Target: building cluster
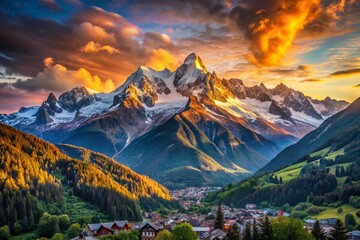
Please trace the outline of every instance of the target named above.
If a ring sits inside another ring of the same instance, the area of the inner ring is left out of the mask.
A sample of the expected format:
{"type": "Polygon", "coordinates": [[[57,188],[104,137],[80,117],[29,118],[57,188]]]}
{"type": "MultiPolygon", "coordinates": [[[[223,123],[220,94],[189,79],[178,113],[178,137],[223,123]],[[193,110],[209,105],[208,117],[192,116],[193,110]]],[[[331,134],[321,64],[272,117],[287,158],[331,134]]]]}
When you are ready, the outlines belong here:
{"type": "Polygon", "coordinates": [[[166,229],[171,231],[176,225],[186,222],[192,225],[193,229],[197,234],[200,240],[213,240],[224,239],[227,231],[233,224],[237,224],[241,231],[245,226],[246,222],[251,221],[255,219],[259,220],[265,216],[266,213],[269,217],[288,216],[288,213],[281,211],[277,211],[270,209],[265,209],[259,210],[255,204],[247,204],[245,209],[233,208],[226,206],[222,206],[222,210],[224,217],[224,230],[214,228],[214,219],[216,215],[217,206],[212,207],[211,211],[206,214],[198,214],[194,212],[188,213],[174,213],[164,216],[155,211],[150,213],[145,213],[146,222],[138,224],[131,224],[126,221],[117,221],[105,223],[98,223],[88,224],[84,230],[77,239],[93,240],[100,236],[115,234],[120,231],[133,229],[139,231],[140,239],[143,240],[155,240],[159,232],[166,229]]]}
{"type": "MultiPolygon", "coordinates": [[[[329,218],[325,219],[319,220],[319,222],[324,231],[324,233],[328,236],[326,237],[330,237],[330,233],[334,225],[336,224],[337,218],[329,218]]],[[[360,240],[360,231],[356,230],[348,233],[349,239],[352,240],[360,240]]],[[[308,219],[304,220],[306,228],[309,230],[312,230],[316,221],[317,220],[311,219],[308,219]]]]}
{"type": "MultiPolygon", "coordinates": [[[[270,209],[272,208],[259,209],[254,203],[249,203],[243,208],[233,208],[222,204],[221,209],[223,214],[224,224],[224,229],[216,229],[214,225],[214,220],[217,214],[218,206],[213,206],[209,212],[205,214],[196,213],[195,211],[186,211],[190,213],[171,213],[166,216],[155,211],[144,213],[145,221],[142,223],[130,223],[126,221],[117,221],[105,223],[98,223],[88,224],[84,230],[77,239],[93,240],[100,236],[118,233],[120,231],[125,231],[133,229],[138,231],[141,240],[155,240],[159,232],[166,229],[171,231],[175,226],[185,222],[189,223],[197,234],[200,240],[220,240],[225,238],[227,232],[232,225],[236,224],[242,232],[245,227],[246,223],[251,222],[255,220],[259,223],[262,218],[266,215],[273,219],[280,216],[289,217],[290,213],[280,210],[270,209]]],[[[209,192],[218,190],[216,188],[208,187],[195,188],[192,187],[184,189],[171,191],[172,198],[178,200],[186,210],[193,206],[201,206],[203,200],[209,192]]],[[[332,226],[337,222],[335,218],[320,220],[320,224],[326,233],[330,233],[332,226]]],[[[304,221],[308,230],[312,229],[316,220],[309,219],[304,221]]],[[[360,239],[360,231],[355,231],[349,234],[352,240],[360,239]]]]}
{"type": "Polygon", "coordinates": [[[194,206],[202,206],[202,200],[206,197],[208,193],[220,190],[222,188],[218,187],[187,187],[187,188],[175,190],[170,190],[170,194],[172,199],[179,201],[182,207],[187,210],[191,207],[194,206]]]}

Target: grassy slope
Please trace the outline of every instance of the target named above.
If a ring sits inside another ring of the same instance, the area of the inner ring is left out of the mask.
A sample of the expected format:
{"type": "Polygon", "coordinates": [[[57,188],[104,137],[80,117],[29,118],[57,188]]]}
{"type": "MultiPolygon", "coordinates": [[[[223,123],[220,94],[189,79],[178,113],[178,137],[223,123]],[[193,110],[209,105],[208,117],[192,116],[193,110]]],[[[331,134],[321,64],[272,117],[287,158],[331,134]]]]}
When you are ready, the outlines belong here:
{"type": "Polygon", "coordinates": [[[357,221],[357,223],[360,219],[356,214],[356,211],[359,210],[347,204],[346,205],[342,205],[341,208],[343,209],[342,213],[338,213],[338,208],[332,208],[326,207],[325,210],[316,215],[312,216],[312,218],[320,219],[333,218],[338,218],[344,221],[345,215],[349,213],[354,215],[357,221]]]}
{"type": "MultiPolygon", "coordinates": [[[[303,161],[280,169],[273,173],[266,174],[258,178],[260,188],[264,188],[269,187],[276,184],[268,183],[268,179],[271,175],[276,176],[279,178],[282,177],[284,183],[296,178],[299,177],[302,168],[309,164],[305,161],[303,161]]],[[[308,216],[312,218],[322,219],[331,217],[335,217],[344,220],[345,214],[349,213],[353,214],[357,220],[360,220],[356,215],[356,211],[359,210],[347,204],[341,206],[343,209],[343,213],[339,214],[337,212],[337,208],[325,207],[325,210],[321,212],[318,215],[308,216]]],[[[318,159],[314,160],[313,163],[319,162],[320,158],[332,159],[334,160],[338,155],[342,155],[344,152],[343,148],[339,150],[335,151],[331,151],[330,148],[325,148],[311,154],[311,157],[318,157],[318,159]]],[[[228,194],[232,194],[238,192],[242,192],[247,186],[248,182],[243,182],[242,184],[238,184],[217,196],[221,199],[228,194]]],[[[346,167],[352,163],[344,163],[342,164],[337,164],[330,167],[330,173],[335,174],[336,166],[341,166],[346,167]]],[[[346,177],[337,178],[339,188],[343,185],[346,177]]]]}
{"type": "Polygon", "coordinates": [[[331,148],[339,144],[347,144],[346,141],[350,139],[360,132],[360,97],[349,106],[349,107],[325,120],[318,128],[305,136],[297,143],[288,147],[281,152],[267,165],[258,171],[258,174],[275,171],[274,170],[296,162],[299,158],[312,154],[323,154],[329,150],[324,150],[324,148],[331,148]],[[323,151],[325,152],[320,152],[319,150],[323,151]]]}
{"type": "Polygon", "coordinates": [[[36,237],[36,233],[34,232],[27,232],[29,233],[19,234],[21,235],[12,236],[11,235],[10,240],[21,240],[28,239],[32,239],[36,237]]]}

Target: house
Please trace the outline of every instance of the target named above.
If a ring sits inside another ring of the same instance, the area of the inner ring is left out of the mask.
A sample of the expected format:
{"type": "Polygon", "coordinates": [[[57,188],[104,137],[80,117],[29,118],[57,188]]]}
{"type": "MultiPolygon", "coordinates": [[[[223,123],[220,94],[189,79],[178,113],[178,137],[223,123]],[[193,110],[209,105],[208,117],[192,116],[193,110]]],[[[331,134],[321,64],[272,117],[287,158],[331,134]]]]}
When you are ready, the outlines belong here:
{"type": "Polygon", "coordinates": [[[196,227],[201,225],[202,221],[200,219],[196,218],[191,218],[189,223],[193,226],[196,227]]]}
{"type": "Polygon", "coordinates": [[[284,216],[282,215],[286,212],[285,211],[281,210],[279,210],[276,215],[279,216],[284,216]]]}
{"type": "Polygon", "coordinates": [[[158,225],[154,223],[149,222],[151,223],[144,223],[140,228],[140,230],[141,240],[155,240],[155,239],[157,235],[162,229],[164,227],[158,225]]]}
{"type": "Polygon", "coordinates": [[[224,230],[227,231],[228,231],[233,224],[236,224],[236,220],[226,220],[224,224],[224,230]]]}
{"type": "Polygon", "coordinates": [[[210,240],[220,240],[225,239],[226,235],[226,231],[225,233],[224,231],[220,229],[216,229],[212,231],[210,236],[210,240]]]}
{"type": "Polygon", "coordinates": [[[327,225],[332,226],[336,224],[337,220],[337,218],[326,218],[328,219],[323,219],[319,221],[321,225],[327,225]]]}
{"type": "Polygon", "coordinates": [[[98,240],[98,238],[91,236],[89,236],[87,232],[84,230],[78,235],[80,236],[70,239],[73,240],[98,240]]]}
{"type": "Polygon", "coordinates": [[[349,239],[352,240],[360,240],[360,231],[358,230],[350,232],[349,233],[349,239]]]}
{"type": "Polygon", "coordinates": [[[200,240],[208,240],[210,236],[210,227],[193,227],[193,229],[197,234],[200,240]]]}
{"type": "Polygon", "coordinates": [[[113,221],[115,222],[99,223],[87,224],[85,231],[86,232],[88,236],[94,236],[94,237],[106,235],[112,235],[117,232],[125,230],[125,231],[131,229],[131,228],[127,221],[113,221]]]}
{"type": "Polygon", "coordinates": [[[246,209],[255,209],[258,207],[254,204],[250,204],[252,203],[248,204],[250,203],[246,204],[246,209]]]}

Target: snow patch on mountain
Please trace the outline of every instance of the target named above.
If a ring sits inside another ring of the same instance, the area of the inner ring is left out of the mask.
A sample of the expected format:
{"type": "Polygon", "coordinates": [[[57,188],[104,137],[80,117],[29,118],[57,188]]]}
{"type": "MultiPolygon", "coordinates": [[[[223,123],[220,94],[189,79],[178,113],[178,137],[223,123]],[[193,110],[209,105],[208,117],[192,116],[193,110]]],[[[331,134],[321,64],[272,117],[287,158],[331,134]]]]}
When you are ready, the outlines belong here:
{"type": "Polygon", "coordinates": [[[298,121],[303,122],[303,123],[312,125],[315,128],[319,126],[319,125],[324,121],[320,119],[316,119],[308,115],[303,112],[299,112],[295,110],[290,108],[289,110],[291,111],[292,117],[293,118],[298,121]]]}
{"type": "Polygon", "coordinates": [[[108,108],[110,108],[111,107],[113,103],[113,99],[116,94],[117,93],[99,93],[95,95],[97,100],[95,101],[91,104],[80,109],[79,112],[79,116],[82,117],[89,118],[112,110],[108,108]]]}
{"type": "Polygon", "coordinates": [[[257,114],[250,110],[248,108],[243,101],[237,98],[228,98],[226,102],[222,102],[217,100],[215,100],[215,104],[220,107],[222,108],[232,115],[236,117],[243,118],[245,118],[251,121],[253,121],[258,117],[257,114]]]}
{"type": "Polygon", "coordinates": [[[8,125],[13,126],[17,125],[18,124],[29,124],[35,121],[36,117],[35,115],[39,109],[39,106],[34,106],[32,107],[26,107],[28,108],[23,107],[17,112],[9,114],[0,114],[0,122],[2,122],[8,125]]]}

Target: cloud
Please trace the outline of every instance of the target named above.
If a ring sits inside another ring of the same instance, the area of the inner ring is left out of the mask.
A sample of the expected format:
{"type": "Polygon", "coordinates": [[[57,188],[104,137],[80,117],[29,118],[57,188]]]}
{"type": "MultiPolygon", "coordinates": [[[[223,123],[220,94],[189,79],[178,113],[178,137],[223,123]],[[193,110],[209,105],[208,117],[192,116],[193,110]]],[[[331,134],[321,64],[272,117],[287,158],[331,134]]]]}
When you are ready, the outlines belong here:
{"type": "Polygon", "coordinates": [[[360,87],[360,84],[353,86],[353,88],[357,88],[360,87]]]}
{"type": "Polygon", "coordinates": [[[95,40],[101,42],[114,43],[116,42],[115,35],[114,33],[110,33],[108,32],[103,28],[99,26],[93,25],[92,23],[88,22],[83,22],[78,25],[74,25],[73,28],[73,35],[77,41],[85,41],[89,39],[95,40]]]}
{"type": "Polygon", "coordinates": [[[43,60],[44,66],[48,68],[54,65],[54,59],[52,57],[48,57],[43,60]]]}
{"type": "Polygon", "coordinates": [[[12,87],[11,85],[5,84],[0,84],[0,103],[1,101],[0,108],[0,113],[9,113],[13,112],[18,111],[20,107],[25,106],[36,106],[40,105],[42,101],[47,98],[47,97],[49,93],[44,91],[30,92],[12,87]],[[18,100],[21,99],[21,101],[18,100]]]}
{"type": "Polygon", "coordinates": [[[211,21],[222,21],[226,20],[228,11],[232,8],[233,4],[231,0],[187,0],[177,1],[151,0],[153,1],[140,0],[131,5],[131,13],[135,16],[137,21],[143,22],[147,22],[150,20],[153,22],[168,25],[168,24],[189,23],[194,23],[198,22],[207,23],[211,21]]]}
{"type": "Polygon", "coordinates": [[[125,29],[136,29],[139,31],[124,31],[129,33],[141,33],[138,27],[130,22],[125,18],[119,14],[112,12],[107,11],[99,7],[88,7],[70,16],[72,17],[67,21],[72,24],[80,24],[85,22],[89,22],[93,25],[98,26],[108,31],[113,31],[125,29]]]}
{"type": "Polygon", "coordinates": [[[298,65],[297,69],[299,73],[298,76],[299,77],[307,77],[313,73],[312,67],[309,65],[298,65]]]}
{"type": "Polygon", "coordinates": [[[147,60],[146,66],[148,66],[156,70],[162,70],[166,68],[170,69],[171,70],[175,70],[177,66],[178,68],[178,63],[177,58],[165,50],[161,49],[154,49],[152,51],[148,61],[147,60]]]}
{"type": "Polygon", "coordinates": [[[84,68],[79,69],[74,71],[73,70],[69,70],[61,64],[57,64],[53,65],[49,65],[45,68],[43,72],[39,72],[35,77],[25,80],[19,80],[11,85],[11,86],[21,89],[29,91],[48,90],[61,92],[66,91],[78,85],[83,85],[90,88],[100,92],[109,92],[115,89],[115,84],[111,79],[103,80],[99,77],[92,74],[84,68]]]}
{"type": "Polygon", "coordinates": [[[81,47],[80,51],[87,53],[92,53],[105,52],[109,54],[112,54],[119,53],[121,52],[117,49],[111,46],[107,45],[102,46],[98,43],[96,43],[92,41],[90,41],[85,45],[82,47],[81,47]]]}
{"type": "Polygon", "coordinates": [[[160,48],[167,48],[165,49],[173,48],[174,46],[173,42],[167,34],[162,33],[146,32],[144,38],[144,43],[143,43],[147,48],[151,48],[155,49],[160,48]]]}
{"type": "Polygon", "coordinates": [[[255,0],[251,1],[246,1],[246,5],[240,5],[234,8],[231,13],[232,17],[236,22],[240,29],[245,32],[245,38],[249,41],[250,47],[249,60],[258,65],[270,66],[279,65],[280,61],[291,46],[293,41],[298,33],[302,29],[315,18],[321,5],[319,0],[299,0],[295,1],[279,0],[270,0],[268,1],[255,0]]]}
{"type": "Polygon", "coordinates": [[[118,14],[109,12],[97,7],[90,7],[75,13],[67,20],[63,22],[26,16],[10,14],[0,11],[0,51],[6,58],[0,56],[0,65],[4,67],[7,74],[15,73],[34,78],[43,68],[43,60],[50,56],[56,57],[56,62],[70,70],[76,71],[84,66],[88,71],[102,79],[112,79],[118,87],[139,65],[146,65],[150,58],[155,59],[153,50],[162,49],[172,55],[176,52],[173,42],[168,35],[161,33],[142,33],[139,28],[118,14]],[[110,58],[108,54],[99,53],[112,53],[110,58]]]}
{"type": "Polygon", "coordinates": [[[58,12],[62,10],[61,9],[57,2],[54,0],[40,0],[38,1],[40,5],[54,12],[58,12]]]}
{"type": "Polygon", "coordinates": [[[321,82],[324,80],[320,79],[312,78],[311,79],[307,79],[299,81],[304,83],[307,82],[321,82]]]}
{"type": "Polygon", "coordinates": [[[360,68],[352,68],[354,69],[350,69],[338,71],[335,72],[330,74],[330,77],[347,77],[355,75],[360,74],[360,68]]]}
{"type": "Polygon", "coordinates": [[[311,70],[311,66],[307,65],[299,65],[297,68],[298,70],[306,72],[310,72],[311,70]]]}

